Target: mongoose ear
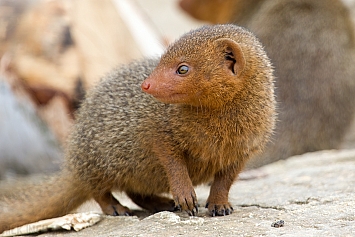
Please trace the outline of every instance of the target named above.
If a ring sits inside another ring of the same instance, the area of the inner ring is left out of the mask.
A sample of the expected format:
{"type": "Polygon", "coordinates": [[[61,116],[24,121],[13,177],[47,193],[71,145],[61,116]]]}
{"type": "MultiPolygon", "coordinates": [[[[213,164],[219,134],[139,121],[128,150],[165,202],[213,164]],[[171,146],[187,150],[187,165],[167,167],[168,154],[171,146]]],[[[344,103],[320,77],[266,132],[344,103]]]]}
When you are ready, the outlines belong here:
{"type": "Polygon", "coordinates": [[[222,38],[215,41],[218,50],[222,51],[222,52],[224,56],[224,61],[226,66],[231,72],[237,76],[241,76],[240,75],[244,68],[246,63],[243,52],[238,43],[231,39],[227,38],[222,38]]]}

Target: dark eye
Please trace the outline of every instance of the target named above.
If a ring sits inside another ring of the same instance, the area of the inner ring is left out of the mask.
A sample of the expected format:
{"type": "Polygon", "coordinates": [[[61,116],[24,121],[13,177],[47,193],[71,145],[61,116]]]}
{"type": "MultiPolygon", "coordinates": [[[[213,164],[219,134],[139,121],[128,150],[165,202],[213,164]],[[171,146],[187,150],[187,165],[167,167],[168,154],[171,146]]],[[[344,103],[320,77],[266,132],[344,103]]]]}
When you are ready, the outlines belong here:
{"type": "Polygon", "coordinates": [[[189,67],[185,65],[181,65],[177,70],[177,74],[184,75],[182,74],[186,74],[189,70],[189,67]]]}

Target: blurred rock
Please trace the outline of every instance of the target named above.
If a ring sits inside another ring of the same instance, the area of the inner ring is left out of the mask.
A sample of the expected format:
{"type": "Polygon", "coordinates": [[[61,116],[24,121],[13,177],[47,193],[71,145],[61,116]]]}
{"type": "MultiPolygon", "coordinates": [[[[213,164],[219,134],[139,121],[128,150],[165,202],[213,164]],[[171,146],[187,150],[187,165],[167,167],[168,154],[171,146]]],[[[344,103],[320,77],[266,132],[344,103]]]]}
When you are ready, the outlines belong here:
{"type": "Polygon", "coordinates": [[[119,64],[126,63],[134,59],[142,57],[140,50],[116,9],[114,4],[109,0],[98,1],[94,0],[76,0],[71,2],[72,4],[70,14],[72,21],[72,29],[73,37],[75,41],[80,58],[84,80],[89,88],[93,85],[106,73],[111,69],[119,64]]]}
{"type": "Polygon", "coordinates": [[[9,84],[2,78],[0,78],[0,100],[2,104],[0,107],[0,179],[8,178],[17,174],[23,175],[31,173],[48,172],[52,172],[58,169],[62,156],[62,152],[54,135],[47,126],[38,116],[35,108],[31,102],[25,100],[19,101],[14,95],[10,88],[9,84]]]}
{"type": "Polygon", "coordinates": [[[68,16],[68,9],[62,0],[46,1],[42,0],[19,16],[20,19],[16,27],[14,36],[11,40],[12,44],[8,50],[11,57],[11,62],[10,66],[16,75],[27,83],[28,87],[39,87],[52,89],[67,94],[69,98],[73,97],[76,82],[80,75],[79,58],[71,34],[70,20],[68,16]]]}

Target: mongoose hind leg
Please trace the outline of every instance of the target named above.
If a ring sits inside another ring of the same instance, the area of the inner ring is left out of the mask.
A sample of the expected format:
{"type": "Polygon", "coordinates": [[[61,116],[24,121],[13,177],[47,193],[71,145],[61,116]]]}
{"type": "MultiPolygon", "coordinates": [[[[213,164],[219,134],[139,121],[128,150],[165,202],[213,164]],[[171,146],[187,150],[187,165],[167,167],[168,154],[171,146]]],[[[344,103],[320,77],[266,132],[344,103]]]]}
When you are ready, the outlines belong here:
{"type": "Polygon", "coordinates": [[[94,195],[94,197],[95,201],[99,204],[104,214],[115,216],[127,216],[132,215],[132,213],[130,209],[126,207],[121,204],[117,200],[112,194],[110,191],[109,191],[101,195],[94,195]]]}
{"type": "Polygon", "coordinates": [[[154,213],[164,211],[169,211],[174,212],[172,211],[176,211],[179,209],[175,206],[175,202],[171,199],[164,197],[163,197],[156,195],[152,195],[146,196],[139,194],[131,192],[127,192],[127,194],[131,199],[131,200],[139,206],[149,211],[154,213]]]}

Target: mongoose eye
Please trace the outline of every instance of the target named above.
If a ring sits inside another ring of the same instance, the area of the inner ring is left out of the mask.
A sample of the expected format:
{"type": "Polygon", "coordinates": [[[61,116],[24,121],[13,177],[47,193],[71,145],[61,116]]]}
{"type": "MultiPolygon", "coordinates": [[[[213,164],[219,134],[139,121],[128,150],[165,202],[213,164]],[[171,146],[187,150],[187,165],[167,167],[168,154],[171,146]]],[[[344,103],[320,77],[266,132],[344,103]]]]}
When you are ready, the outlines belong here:
{"type": "Polygon", "coordinates": [[[189,67],[185,65],[181,65],[177,70],[177,74],[184,75],[182,74],[186,74],[189,70],[189,67]]]}

